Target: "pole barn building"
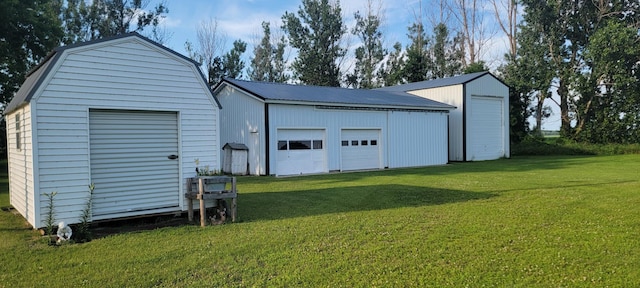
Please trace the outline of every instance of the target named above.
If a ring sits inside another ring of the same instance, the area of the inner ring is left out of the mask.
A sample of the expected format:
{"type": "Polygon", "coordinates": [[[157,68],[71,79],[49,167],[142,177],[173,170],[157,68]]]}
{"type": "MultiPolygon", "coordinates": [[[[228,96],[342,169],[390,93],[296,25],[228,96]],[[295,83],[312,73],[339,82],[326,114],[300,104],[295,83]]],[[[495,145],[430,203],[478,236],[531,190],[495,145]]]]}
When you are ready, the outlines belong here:
{"type": "Polygon", "coordinates": [[[404,92],[456,106],[455,110],[450,113],[449,132],[449,161],[469,161],[492,160],[510,156],[509,123],[509,87],[489,72],[479,72],[453,77],[405,84],[377,89],[379,91],[387,91],[404,92]]]}
{"type": "Polygon", "coordinates": [[[185,178],[195,176],[195,159],[212,167],[220,167],[220,152],[218,128],[219,105],[213,96],[199,68],[197,63],[136,33],[132,33],[55,49],[42,63],[31,72],[6,109],[9,182],[11,205],[26,218],[34,228],[43,227],[48,204],[44,193],[58,192],[54,199],[54,210],[57,222],[77,223],[90,197],[88,185],[95,183],[91,221],[134,216],[185,211],[186,203],[183,196],[185,178]]]}
{"type": "Polygon", "coordinates": [[[448,163],[447,146],[448,112],[456,107],[402,92],[393,92],[244,81],[224,78],[214,89],[214,94],[222,105],[220,120],[221,134],[221,143],[240,143],[248,147],[248,170],[251,175],[295,175],[357,170],[439,165],[448,163]]]}

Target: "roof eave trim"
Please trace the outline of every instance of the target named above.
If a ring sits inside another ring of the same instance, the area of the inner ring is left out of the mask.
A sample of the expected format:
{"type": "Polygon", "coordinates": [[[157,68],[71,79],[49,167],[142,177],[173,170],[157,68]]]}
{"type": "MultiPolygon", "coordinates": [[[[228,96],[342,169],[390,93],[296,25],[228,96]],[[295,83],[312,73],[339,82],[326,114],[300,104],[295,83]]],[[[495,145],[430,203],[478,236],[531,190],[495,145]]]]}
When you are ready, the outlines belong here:
{"type": "Polygon", "coordinates": [[[213,94],[216,95],[226,86],[231,86],[247,94],[257,98],[264,102],[266,102],[266,98],[256,93],[241,86],[235,84],[229,81],[225,78],[224,78],[214,87],[213,92],[214,90],[213,94]]]}
{"type": "MultiPolygon", "coordinates": [[[[41,69],[44,64],[50,61],[51,62],[42,73],[30,90],[27,93],[24,100],[20,103],[14,106],[16,107],[11,107],[12,101],[7,104],[8,109],[2,112],[6,115],[24,106],[29,104],[35,93],[40,87],[44,81],[44,80],[56,64],[62,53],[54,49],[55,53],[49,53],[46,59],[39,64],[36,68],[29,72],[29,76],[39,69],[41,69]]],[[[16,95],[12,96],[15,97],[16,95]]]]}
{"type": "Polygon", "coordinates": [[[414,106],[392,105],[371,105],[351,103],[344,103],[322,102],[302,101],[286,100],[266,99],[264,103],[273,104],[298,105],[315,106],[327,106],[344,107],[346,108],[351,107],[362,108],[385,109],[394,109],[417,110],[439,110],[448,111],[455,110],[457,107],[446,105],[449,107],[435,106],[414,106]]]}

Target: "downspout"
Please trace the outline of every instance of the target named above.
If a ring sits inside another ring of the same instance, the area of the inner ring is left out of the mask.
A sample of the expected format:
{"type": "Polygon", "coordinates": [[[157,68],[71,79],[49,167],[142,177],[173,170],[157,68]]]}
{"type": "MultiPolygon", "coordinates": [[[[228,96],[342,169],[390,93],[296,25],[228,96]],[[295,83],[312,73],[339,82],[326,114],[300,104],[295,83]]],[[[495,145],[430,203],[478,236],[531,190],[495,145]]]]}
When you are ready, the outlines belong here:
{"type": "Polygon", "coordinates": [[[382,165],[386,168],[384,169],[388,169],[390,166],[389,161],[390,161],[389,134],[389,114],[393,112],[389,110],[387,110],[386,117],[386,130],[384,134],[386,139],[385,140],[386,143],[384,143],[385,145],[386,156],[385,163],[387,165],[382,165]]]}
{"type": "Polygon", "coordinates": [[[269,104],[265,103],[264,107],[265,107],[264,113],[265,117],[264,121],[265,125],[265,175],[270,175],[270,137],[269,116],[269,104]]]}
{"type": "Polygon", "coordinates": [[[447,112],[447,142],[446,146],[447,152],[447,163],[450,163],[450,144],[451,140],[450,127],[450,112],[447,112]]]}
{"type": "Polygon", "coordinates": [[[463,110],[462,119],[462,131],[463,135],[462,139],[463,159],[463,161],[467,161],[467,109],[467,93],[466,84],[463,84],[463,93],[462,98],[463,96],[462,103],[463,110]]]}

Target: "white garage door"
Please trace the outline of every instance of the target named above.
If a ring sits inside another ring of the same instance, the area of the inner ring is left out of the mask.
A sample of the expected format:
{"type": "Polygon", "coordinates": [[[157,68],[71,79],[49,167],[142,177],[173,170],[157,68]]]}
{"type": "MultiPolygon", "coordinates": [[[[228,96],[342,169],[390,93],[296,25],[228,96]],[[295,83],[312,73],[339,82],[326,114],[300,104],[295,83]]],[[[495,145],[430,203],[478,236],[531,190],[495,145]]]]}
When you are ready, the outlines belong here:
{"type": "Polygon", "coordinates": [[[97,220],[166,212],[177,211],[179,204],[179,162],[176,158],[178,154],[178,136],[177,113],[172,112],[123,111],[119,110],[90,110],[90,151],[91,179],[95,186],[93,198],[93,220],[97,220]]]}
{"type": "Polygon", "coordinates": [[[374,169],[379,169],[383,167],[380,160],[380,143],[380,136],[381,134],[379,129],[344,129],[341,133],[341,146],[342,168],[343,171],[351,170],[374,169]]]}
{"type": "Polygon", "coordinates": [[[504,156],[505,147],[504,146],[504,138],[505,128],[504,126],[503,99],[494,97],[472,97],[472,110],[470,124],[471,128],[469,133],[470,137],[471,155],[468,155],[469,160],[490,160],[497,159],[504,156]]]}
{"type": "Polygon", "coordinates": [[[278,129],[277,134],[277,154],[276,175],[290,175],[307,174],[327,172],[325,141],[325,131],[321,129],[278,129]]]}

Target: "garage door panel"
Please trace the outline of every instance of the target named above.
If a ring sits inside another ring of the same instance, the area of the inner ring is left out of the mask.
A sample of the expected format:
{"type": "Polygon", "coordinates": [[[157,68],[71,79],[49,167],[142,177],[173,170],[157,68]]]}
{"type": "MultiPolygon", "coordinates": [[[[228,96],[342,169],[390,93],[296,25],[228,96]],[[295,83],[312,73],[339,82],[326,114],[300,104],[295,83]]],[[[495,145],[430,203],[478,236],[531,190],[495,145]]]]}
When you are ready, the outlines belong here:
{"type": "Polygon", "coordinates": [[[93,219],[96,220],[135,215],[136,211],[141,215],[163,211],[170,208],[176,210],[179,204],[179,161],[168,159],[168,155],[178,155],[178,136],[177,113],[173,112],[98,110],[90,110],[90,135],[91,173],[92,181],[95,185],[93,205],[93,219]]]}
{"type": "Polygon", "coordinates": [[[497,159],[504,155],[505,148],[504,145],[504,137],[505,129],[504,124],[503,99],[494,97],[477,97],[472,97],[471,129],[470,133],[471,141],[471,160],[488,160],[497,159]]]}
{"type": "Polygon", "coordinates": [[[325,130],[321,129],[278,129],[277,136],[278,142],[277,149],[277,161],[276,165],[277,175],[294,175],[305,174],[322,173],[327,171],[325,143],[325,130]]]}
{"type": "Polygon", "coordinates": [[[381,130],[377,129],[344,129],[341,133],[341,146],[342,168],[343,171],[352,170],[375,169],[381,168],[380,153],[380,140],[381,130]]]}

